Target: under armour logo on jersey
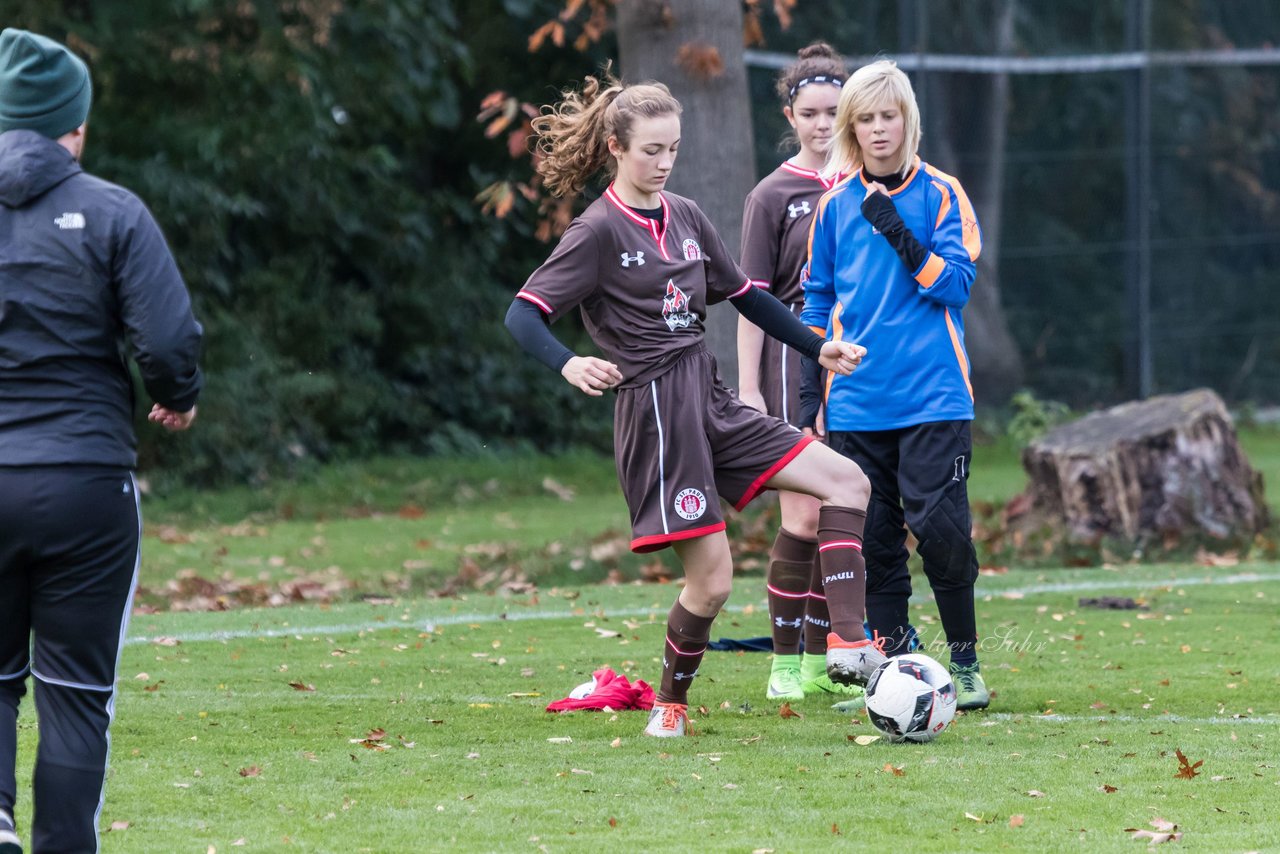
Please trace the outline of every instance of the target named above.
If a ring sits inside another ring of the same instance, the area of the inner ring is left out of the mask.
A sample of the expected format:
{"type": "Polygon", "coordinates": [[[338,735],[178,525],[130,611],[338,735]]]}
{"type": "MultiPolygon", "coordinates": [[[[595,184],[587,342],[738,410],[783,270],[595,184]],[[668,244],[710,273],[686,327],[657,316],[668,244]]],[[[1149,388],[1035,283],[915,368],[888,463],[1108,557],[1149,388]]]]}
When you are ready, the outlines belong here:
{"type": "Polygon", "coordinates": [[[621,253],[621,266],[626,269],[633,263],[642,267],[645,263],[643,251],[638,251],[633,255],[629,255],[625,252],[621,253]]]}
{"type": "Polygon", "coordinates": [[[79,230],[86,228],[86,220],[84,214],[79,212],[72,213],[67,211],[53,221],[62,230],[79,230]]]}
{"type": "Polygon", "coordinates": [[[774,621],[775,625],[779,628],[800,628],[803,622],[803,618],[798,618],[792,621],[787,620],[777,616],[774,621]]]}
{"type": "Polygon", "coordinates": [[[809,214],[811,211],[808,201],[802,201],[799,205],[789,204],[788,207],[790,218],[796,218],[800,216],[809,214]]]}

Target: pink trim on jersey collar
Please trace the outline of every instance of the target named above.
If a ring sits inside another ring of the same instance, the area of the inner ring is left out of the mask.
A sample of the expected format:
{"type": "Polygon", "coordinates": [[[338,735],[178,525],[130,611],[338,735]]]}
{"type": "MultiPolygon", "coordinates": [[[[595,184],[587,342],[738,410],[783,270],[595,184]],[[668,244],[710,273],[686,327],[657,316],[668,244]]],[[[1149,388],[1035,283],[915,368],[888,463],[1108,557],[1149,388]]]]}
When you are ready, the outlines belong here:
{"type": "Polygon", "coordinates": [[[647,231],[654,239],[664,260],[671,260],[665,248],[665,235],[671,220],[669,205],[663,194],[658,193],[663,211],[663,224],[660,232],[656,221],[640,215],[619,198],[610,183],[604,194],[605,198],[610,202],[625,216],[634,223],[647,231]]]}
{"type": "Polygon", "coordinates": [[[788,161],[784,161],[780,166],[785,170],[798,176],[819,182],[826,189],[830,189],[846,177],[846,173],[838,173],[834,179],[824,179],[819,171],[801,168],[788,161]]]}

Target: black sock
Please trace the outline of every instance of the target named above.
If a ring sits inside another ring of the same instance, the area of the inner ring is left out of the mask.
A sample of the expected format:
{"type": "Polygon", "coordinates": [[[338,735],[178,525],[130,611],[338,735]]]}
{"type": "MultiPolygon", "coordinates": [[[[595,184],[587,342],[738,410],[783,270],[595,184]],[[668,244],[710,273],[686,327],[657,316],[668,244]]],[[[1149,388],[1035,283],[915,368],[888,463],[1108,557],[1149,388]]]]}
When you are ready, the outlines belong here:
{"type": "Polygon", "coordinates": [[[895,656],[909,651],[909,601],[906,596],[898,594],[867,594],[866,605],[868,623],[873,632],[886,639],[883,651],[886,656],[895,656]]]}
{"type": "Polygon", "coordinates": [[[976,643],[977,635],[973,585],[957,589],[941,590],[935,589],[934,594],[940,617],[950,650],[951,663],[960,666],[967,666],[977,663],[976,643]]]}

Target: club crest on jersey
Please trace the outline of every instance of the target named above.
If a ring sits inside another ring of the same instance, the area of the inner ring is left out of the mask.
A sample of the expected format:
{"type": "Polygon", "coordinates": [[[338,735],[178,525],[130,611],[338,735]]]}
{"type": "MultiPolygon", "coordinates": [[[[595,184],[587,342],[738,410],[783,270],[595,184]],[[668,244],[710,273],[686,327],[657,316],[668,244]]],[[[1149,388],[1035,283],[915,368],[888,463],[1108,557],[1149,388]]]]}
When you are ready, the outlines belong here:
{"type": "Polygon", "coordinates": [[[689,310],[689,302],[688,297],[681,289],[674,285],[673,280],[668,280],[666,294],[663,300],[663,317],[671,332],[691,325],[694,319],[693,315],[689,310]]]}
{"type": "Polygon", "coordinates": [[[677,494],[674,503],[675,510],[680,517],[688,521],[696,520],[705,513],[707,504],[705,496],[699,489],[689,488],[683,490],[677,494]]]}
{"type": "Polygon", "coordinates": [[[621,266],[628,269],[633,263],[642,267],[645,263],[643,251],[636,251],[634,255],[630,255],[625,252],[621,253],[621,266]]]}
{"type": "Polygon", "coordinates": [[[688,260],[696,260],[703,257],[700,245],[693,238],[688,238],[683,241],[682,250],[684,257],[688,260]]]}
{"type": "Polygon", "coordinates": [[[791,204],[788,205],[789,216],[794,219],[804,215],[808,215],[811,211],[808,201],[802,201],[799,205],[791,204]]]}

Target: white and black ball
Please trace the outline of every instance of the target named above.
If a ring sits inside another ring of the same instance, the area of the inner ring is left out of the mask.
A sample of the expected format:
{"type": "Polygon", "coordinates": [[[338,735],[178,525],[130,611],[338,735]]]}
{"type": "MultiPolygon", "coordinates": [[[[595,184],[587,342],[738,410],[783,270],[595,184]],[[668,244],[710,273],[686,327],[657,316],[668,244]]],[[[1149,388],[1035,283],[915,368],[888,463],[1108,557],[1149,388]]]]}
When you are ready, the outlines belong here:
{"type": "Polygon", "coordinates": [[[947,669],[931,657],[917,652],[892,658],[874,671],[866,687],[866,708],[871,722],[890,741],[928,742],[940,735],[954,718],[957,698],[955,687],[947,669]]]}

